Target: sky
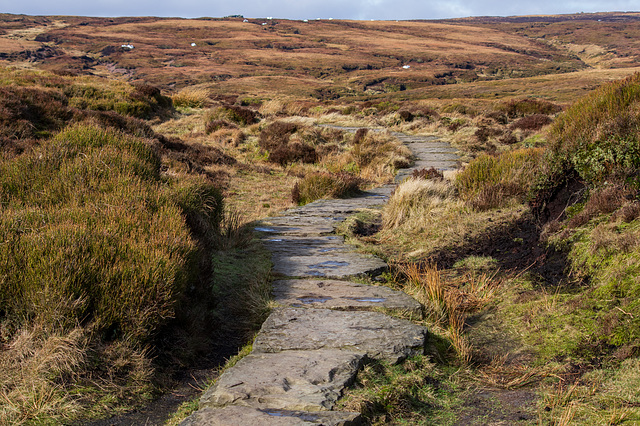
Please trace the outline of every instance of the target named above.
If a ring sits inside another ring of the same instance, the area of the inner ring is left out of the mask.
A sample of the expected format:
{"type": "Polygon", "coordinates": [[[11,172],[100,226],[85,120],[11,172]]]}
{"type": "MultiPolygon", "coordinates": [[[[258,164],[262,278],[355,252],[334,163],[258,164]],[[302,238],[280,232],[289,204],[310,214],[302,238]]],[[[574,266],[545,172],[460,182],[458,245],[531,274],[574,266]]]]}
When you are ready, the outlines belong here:
{"type": "Polygon", "coordinates": [[[506,16],[519,15],[585,13],[612,11],[640,11],[640,0],[537,0],[533,1],[501,0],[299,0],[95,0],[0,0],[0,12],[5,13],[37,15],[67,15],[90,16],[169,16],[190,18],[203,17],[222,17],[232,15],[242,15],[249,18],[266,18],[309,19],[322,18],[372,20],[436,19],[475,16],[506,16]]]}

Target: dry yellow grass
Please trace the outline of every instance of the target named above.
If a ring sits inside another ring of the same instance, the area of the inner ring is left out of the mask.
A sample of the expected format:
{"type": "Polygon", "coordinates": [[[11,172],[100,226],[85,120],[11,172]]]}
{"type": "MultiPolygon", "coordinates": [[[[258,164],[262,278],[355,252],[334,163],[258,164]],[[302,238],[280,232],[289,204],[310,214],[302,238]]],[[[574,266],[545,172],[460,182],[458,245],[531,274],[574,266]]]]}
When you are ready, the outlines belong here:
{"type": "Polygon", "coordinates": [[[172,97],[173,102],[176,107],[203,108],[209,105],[210,101],[209,97],[210,93],[209,89],[202,87],[187,86],[174,95],[172,97]]]}
{"type": "Polygon", "coordinates": [[[442,211],[460,203],[455,197],[455,187],[448,181],[428,180],[409,178],[398,187],[385,207],[383,217],[383,224],[385,228],[392,229],[402,225],[411,229],[419,229],[429,222],[429,218],[439,215],[442,211]]]}

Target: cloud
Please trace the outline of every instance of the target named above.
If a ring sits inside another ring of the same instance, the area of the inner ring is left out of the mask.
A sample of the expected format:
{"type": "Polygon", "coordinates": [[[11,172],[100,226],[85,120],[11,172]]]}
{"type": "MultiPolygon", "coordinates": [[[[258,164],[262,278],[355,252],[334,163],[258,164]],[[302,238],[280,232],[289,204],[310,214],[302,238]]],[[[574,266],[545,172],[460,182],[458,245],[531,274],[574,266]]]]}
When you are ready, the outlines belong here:
{"type": "Polygon", "coordinates": [[[321,18],[378,20],[433,19],[473,16],[496,16],[542,14],[558,14],[582,12],[611,11],[630,11],[638,8],[637,0],[573,0],[562,2],[555,0],[542,0],[524,3],[511,0],[482,0],[478,1],[466,0],[353,0],[349,1],[339,0],[244,0],[226,1],[216,0],[141,0],[134,2],[122,0],[96,0],[92,1],[80,0],[23,0],[4,5],[2,12],[11,13],[37,15],[128,16],[142,16],[219,17],[238,14],[248,17],[264,17],[268,16],[293,19],[308,19],[321,18]]]}

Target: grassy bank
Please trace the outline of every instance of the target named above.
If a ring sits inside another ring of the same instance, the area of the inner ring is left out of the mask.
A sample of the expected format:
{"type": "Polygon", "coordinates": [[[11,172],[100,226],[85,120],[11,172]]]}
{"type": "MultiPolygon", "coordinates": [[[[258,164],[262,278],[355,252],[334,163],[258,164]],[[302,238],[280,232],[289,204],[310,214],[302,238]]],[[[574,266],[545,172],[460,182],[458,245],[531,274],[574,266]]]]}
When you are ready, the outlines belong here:
{"type": "Polygon", "coordinates": [[[450,181],[433,174],[430,179],[413,178],[400,185],[379,216],[383,226],[378,234],[359,240],[360,245],[389,259],[396,273],[389,276],[389,285],[403,289],[423,303],[427,317],[425,323],[434,334],[427,358],[411,362],[432,363],[418,369],[376,365],[377,377],[363,376],[346,398],[346,406],[362,410],[371,424],[483,424],[501,421],[520,424],[634,424],[640,421],[636,383],[639,348],[637,312],[638,189],[638,75],[602,87],[560,114],[542,136],[538,148],[526,148],[524,142],[490,155],[479,155],[450,181]]]}

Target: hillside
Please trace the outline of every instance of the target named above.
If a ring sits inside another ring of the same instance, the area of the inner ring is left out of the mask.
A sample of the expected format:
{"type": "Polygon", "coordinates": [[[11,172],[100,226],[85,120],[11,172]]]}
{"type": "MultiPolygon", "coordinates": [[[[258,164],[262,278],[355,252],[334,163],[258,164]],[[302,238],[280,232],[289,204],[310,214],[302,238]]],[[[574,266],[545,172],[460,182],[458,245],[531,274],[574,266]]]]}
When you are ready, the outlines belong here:
{"type": "Polygon", "coordinates": [[[574,46],[590,44],[609,55],[609,68],[634,63],[632,56],[634,33],[639,25],[634,15],[624,15],[625,21],[598,23],[599,14],[586,21],[567,20],[556,22],[551,18],[541,17],[539,22],[518,23],[471,20],[451,22],[392,22],[248,20],[238,18],[193,20],[149,18],[123,18],[111,19],[56,17],[37,18],[3,15],[0,57],[13,63],[40,67],[58,72],[89,73],[110,77],[121,75],[166,88],[177,88],[197,84],[209,84],[219,93],[229,92],[252,95],[265,95],[264,87],[281,94],[332,99],[340,95],[360,96],[366,93],[416,89],[436,85],[563,73],[589,68],[588,58],[578,55],[574,46]],[[623,24],[627,39],[605,35],[617,30],[623,24]],[[135,49],[121,48],[130,43],[135,49]]]}

